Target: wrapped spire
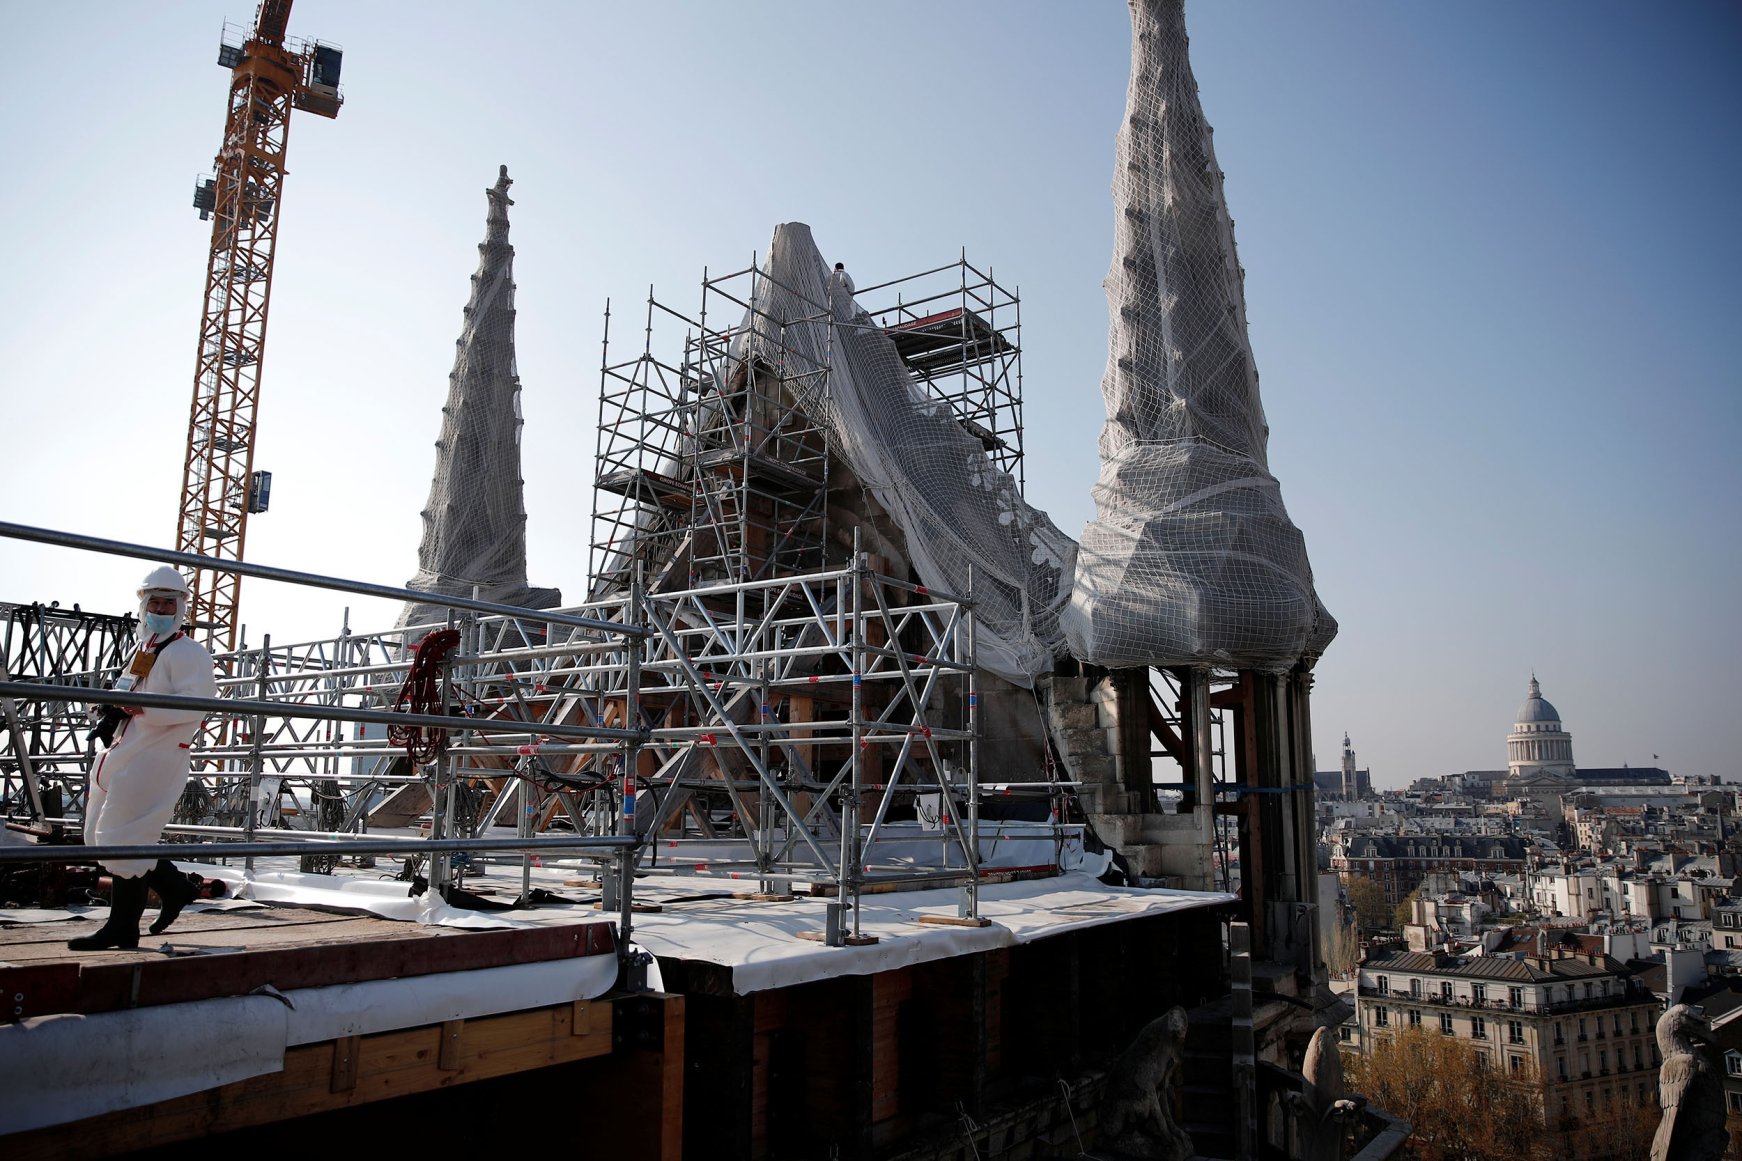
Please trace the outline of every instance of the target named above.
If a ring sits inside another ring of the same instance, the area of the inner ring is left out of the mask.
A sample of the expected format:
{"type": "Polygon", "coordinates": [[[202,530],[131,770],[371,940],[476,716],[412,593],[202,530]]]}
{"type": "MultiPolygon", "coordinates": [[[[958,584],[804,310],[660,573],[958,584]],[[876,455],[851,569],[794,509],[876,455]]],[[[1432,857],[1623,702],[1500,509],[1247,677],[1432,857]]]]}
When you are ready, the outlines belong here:
{"type": "MultiPolygon", "coordinates": [[[[437,449],[436,469],[423,517],[418,573],[407,586],[425,592],[482,599],[539,610],[560,604],[559,590],[529,587],[526,574],[524,509],[520,449],[522,423],[514,343],[514,289],[508,217],[510,179],[504,165],[494,186],[486,191],[488,202],[486,232],[459,339],[437,449]]],[[[409,625],[446,619],[442,606],[407,603],[399,624],[409,625]]]]}
{"type": "Polygon", "coordinates": [[[1109,356],[1102,387],[1108,418],[1101,437],[1102,473],[1094,491],[1098,514],[1082,535],[1070,608],[1062,619],[1073,655],[1100,665],[1211,665],[1283,670],[1322,651],[1335,633],[1335,623],[1317,600],[1302,536],[1290,521],[1267,463],[1267,430],[1247,331],[1242,278],[1219,170],[1188,59],[1182,0],[1131,0],[1133,61],[1114,174],[1115,248],[1106,286],[1110,318],[1109,356]]]}

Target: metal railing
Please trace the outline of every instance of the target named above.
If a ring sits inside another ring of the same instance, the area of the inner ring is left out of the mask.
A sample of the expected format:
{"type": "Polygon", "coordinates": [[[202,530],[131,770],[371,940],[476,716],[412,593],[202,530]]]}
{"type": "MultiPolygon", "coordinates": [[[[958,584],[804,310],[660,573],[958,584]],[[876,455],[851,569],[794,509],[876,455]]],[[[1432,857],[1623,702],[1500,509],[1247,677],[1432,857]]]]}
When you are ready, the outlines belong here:
{"type": "MultiPolygon", "coordinates": [[[[830,891],[830,942],[858,935],[856,897],[868,887],[902,884],[960,887],[962,917],[977,918],[980,837],[973,602],[875,574],[858,551],[849,565],[808,574],[646,595],[639,586],[581,610],[538,611],[0,522],[0,536],[446,608],[463,639],[440,667],[440,713],[407,714],[389,708],[411,661],[406,629],[288,647],[271,645],[220,656],[220,698],[101,690],[99,681],[0,680],[0,704],[52,702],[198,710],[235,728],[213,730],[194,750],[189,793],[159,855],[263,857],[297,852],[327,870],[341,857],[384,853],[429,860],[431,886],[445,889],[455,879],[454,855],[484,851],[521,854],[523,898],[529,896],[532,852],[565,852],[602,861],[606,905],[618,910],[626,947],[634,870],[664,857],[664,869],[758,880],[771,895],[802,879],[830,891]],[[414,820],[427,808],[427,838],[362,837],[384,793],[411,795],[414,820]],[[445,734],[449,744],[427,766],[410,763],[384,737],[391,726],[445,734]],[[930,825],[903,821],[923,799],[931,802],[930,825]],[[489,837],[506,820],[516,823],[512,838],[489,837]]],[[[124,857],[105,848],[28,847],[39,858],[124,857]]],[[[39,797],[9,793],[6,800],[43,821],[39,797]]],[[[68,812],[76,811],[82,787],[66,776],[68,812]]],[[[29,783],[28,753],[19,752],[18,773],[29,783]]]]}

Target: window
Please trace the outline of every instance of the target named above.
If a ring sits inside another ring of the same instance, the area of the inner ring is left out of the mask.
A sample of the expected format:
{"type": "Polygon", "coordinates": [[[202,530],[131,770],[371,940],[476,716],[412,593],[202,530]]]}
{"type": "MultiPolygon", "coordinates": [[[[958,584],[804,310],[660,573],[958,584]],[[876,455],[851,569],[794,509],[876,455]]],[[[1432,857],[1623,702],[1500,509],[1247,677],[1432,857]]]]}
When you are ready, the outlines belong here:
{"type": "Polygon", "coordinates": [[[1619,1038],[1623,1033],[1620,1014],[1618,1012],[1613,1015],[1613,1032],[1619,1038]]]}
{"type": "Polygon", "coordinates": [[[1583,1041],[1588,1040],[1587,1023],[1587,1019],[1584,1017],[1580,1017],[1577,1022],[1578,1026],[1578,1040],[1583,1041]]]}
{"type": "Polygon", "coordinates": [[[1589,982],[1585,982],[1583,986],[1585,999],[1590,999],[1593,995],[1593,985],[1589,982]]]}
{"type": "Polygon", "coordinates": [[[1390,984],[1388,976],[1381,975],[1376,977],[1376,985],[1378,993],[1383,996],[1390,994],[1390,984]]]}
{"type": "Polygon", "coordinates": [[[1524,988],[1515,986],[1508,989],[1508,998],[1509,1006],[1515,1009],[1524,1007],[1524,988]]]}
{"type": "Polygon", "coordinates": [[[1419,997],[1421,994],[1421,980],[1416,978],[1409,979],[1409,994],[1413,997],[1419,997]]]}
{"type": "Polygon", "coordinates": [[[1726,1092],[1727,1107],[1729,1112],[1734,1114],[1738,1113],[1742,1113],[1742,1092],[1730,1090],[1726,1092]]]}
{"type": "Polygon", "coordinates": [[[1376,1009],[1375,1021],[1376,1027],[1384,1027],[1388,1026],[1389,1020],[1388,1010],[1382,1006],[1376,1009]]]}
{"type": "Polygon", "coordinates": [[[1514,1054],[1509,1056],[1509,1072],[1515,1075],[1522,1073],[1524,1065],[1524,1057],[1519,1055],[1514,1054]]]}
{"type": "Polygon", "coordinates": [[[1553,1041],[1555,1045],[1564,1045],[1565,1041],[1565,1027],[1563,1022],[1557,1021],[1553,1025],[1554,1031],[1553,1041]]]}
{"type": "Polygon", "coordinates": [[[1486,985],[1481,983],[1474,983],[1472,986],[1472,999],[1476,1004],[1486,1003],[1486,985]]]}
{"type": "Polygon", "coordinates": [[[1348,1043],[1353,1041],[1352,1030],[1347,1024],[1339,1026],[1338,1031],[1339,1039],[1343,1042],[1348,1043]]]}
{"type": "Polygon", "coordinates": [[[1440,1029],[1443,1034],[1452,1035],[1454,1031],[1452,1014],[1443,1012],[1439,1016],[1440,1029]]]}
{"type": "Polygon", "coordinates": [[[1482,1040],[1487,1038],[1486,1027],[1486,1023],[1483,1017],[1477,1016],[1471,1018],[1472,1032],[1472,1038],[1482,1040]]]}
{"type": "Polygon", "coordinates": [[[1521,1021],[1513,1020],[1508,1022],[1508,1042],[1514,1044],[1521,1044],[1525,1043],[1524,1032],[1524,1026],[1521,1021]]]}
{"type": "Polygon", "coordinates": [[[1408,1023],[1411,1028],[1419,1028],[1422,1022],[1421,1017],[1421,1013],[1419,1009],[1410,1009],[1408,1012],[1408,1023]]]}
{"type": "Polygon", "coordinates": [[[1742,1076],[1742,1052],[1731,1050],[1725,1053],[1725,1064],[1727,1073],[1732,1076],[1742,1076]]]}
{"type": "Polygon", "coordinates": [[[1600,1049],[1598,1055],[1598,1062],[1599,1070],[1603,1073],[1607,1073],[1608,1069],[1608,1058],[1606,1049],[1600,1049]]]}
{"type": "Polygon", "coordinates": [[[1583,1095],[1586,1109],[1588,1113],[1594,1113],[1596,1107],[1594,1091],[1586,1090],[1583,1095]]]}
{"type": "Polygon", "coordinates": [[[1637,1042],[1634,1046],[1634,1066],[1636,1070],[1644,1068],[1642,1048],[1637,1042]]]}
{"type": "Polygon", "coordinates": [[[1563,1082],[1567,1081],[1569,1077],[1565,1055],[1556,1056],[1556,1063],[1558,1079],[1563,1082]]]}
{"type": "Polygon", "coordinates": [[[1450,981],[1442,981],[1440,986],[1442,999],[1446,1002],[1451,1002],[1454,997],[1454,984],[1450,981]]]}

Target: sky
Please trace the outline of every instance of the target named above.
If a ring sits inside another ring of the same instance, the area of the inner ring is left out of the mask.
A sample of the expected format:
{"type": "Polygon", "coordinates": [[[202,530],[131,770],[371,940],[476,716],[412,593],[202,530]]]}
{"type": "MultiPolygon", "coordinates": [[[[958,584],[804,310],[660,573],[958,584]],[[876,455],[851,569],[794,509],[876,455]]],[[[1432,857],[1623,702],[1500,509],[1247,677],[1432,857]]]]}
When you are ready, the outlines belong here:
{"type": "MultiPolygon", "coordinates": [[[[1318,766],[1334,769],[1345,730],[1378,786],[1506,763],[1505,738],[1532,671],[1563,716],[1581,766],[1646,765],[1742,780],[1742,726],[1730,666],[1742,653],[1742,377],[1735,351],[1742,310],[1742,8],[1726,0],[1421,3],[1199,1],[1188,6],[1192,59],[1236,226],[1275,473],[1341,633],[1318,665],[1312,708],[1318,766]]],[[[648,296],[693,308],[703,271],[747,267],[781,221],[809,222],[821,249],[865,286],[966,256],[1021,292],[1028,498],[1074,536],[1091,516],[1106,341],[1113,151],[1129,69],[1125,5],[1077,0],[479,4],[300,0],[289,31],[343,46],[346,105],[337,119],[293,118],[255,461],[275,474],[271,510],[249,522],[250,561],[397,586],[412,577],[450,365],[497,166],[511,172],[530,583],[584,591],[604,304],[622,337],[648,296]]],[[[250,2],[12,5],[0,65],[0,338],[6,365],[0,520],[172,548],[209,231],[189,202],[219,143],[228,78],[215,61],[223,21],[251,22],[250,2]]],[[[0,599],[129,612],[144,562],[0,540],[0,599]]],[[[391,625],[396,604],[248,580],[240,602],[249,640],[299,641],[391,625]]]]}

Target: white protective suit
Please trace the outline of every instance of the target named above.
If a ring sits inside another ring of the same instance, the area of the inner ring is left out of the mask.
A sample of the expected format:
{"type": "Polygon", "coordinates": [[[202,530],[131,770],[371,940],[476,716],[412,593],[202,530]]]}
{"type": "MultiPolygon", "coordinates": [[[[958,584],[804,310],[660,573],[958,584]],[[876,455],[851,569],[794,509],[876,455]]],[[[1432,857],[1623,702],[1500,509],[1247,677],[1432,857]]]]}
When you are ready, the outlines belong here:
{"type": "MultiPolygon", "coordinates": [[[[99,758],[92,775],[85,812],[84,840],[87,845],[140,845],[157,843],[187,782],[190,768],[190,745],[206,715],[203,711],[148,708],[120,725],[114,744],[99,758]]],[[[205,648],[185,635],[175,635],[157,656],[152,669],[134,691],[213,698],[218,696],[212,658],[205,648]]],[[[166,566],[151,573],[140,591],[140,649],[150,652],[163,640],[142,627],[148,594],[175,593],[178,625],[187,623],[188,592],[185,579],[166,566]]],[[[133,878],[153,869],[156,859],[104,860],[103,865],[113,875],[133,878]]]]}

